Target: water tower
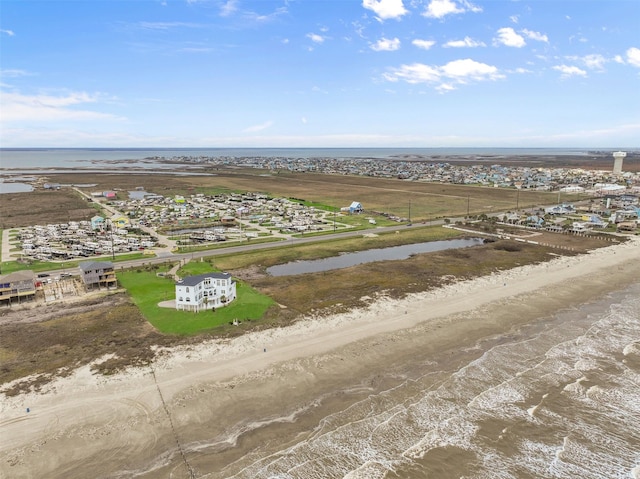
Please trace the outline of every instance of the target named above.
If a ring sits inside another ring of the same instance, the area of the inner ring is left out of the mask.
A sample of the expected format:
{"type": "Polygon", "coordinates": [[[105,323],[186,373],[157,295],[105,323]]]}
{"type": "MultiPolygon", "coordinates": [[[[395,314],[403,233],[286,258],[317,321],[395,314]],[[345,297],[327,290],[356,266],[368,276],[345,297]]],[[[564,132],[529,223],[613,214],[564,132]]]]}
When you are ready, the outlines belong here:
{"type": "Polygon", "coordinates": [[[622,169],[623,161],[626,156],[626,152],[619,151],[613,153],[614,161],[613,173],[616,174],[620,174],[622,173],[622,169]]]}

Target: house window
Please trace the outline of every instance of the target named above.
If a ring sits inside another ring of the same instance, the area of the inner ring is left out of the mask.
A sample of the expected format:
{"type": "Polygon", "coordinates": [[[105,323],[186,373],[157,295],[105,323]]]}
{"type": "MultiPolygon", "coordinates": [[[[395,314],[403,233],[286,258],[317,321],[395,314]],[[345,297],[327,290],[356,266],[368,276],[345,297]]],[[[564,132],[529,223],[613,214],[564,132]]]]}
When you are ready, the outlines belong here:
{"type": "Polygon", "coordinates": [[[187,287],[186,290],[187,293],[189,293],[189,287],[187,287]]]}
{"type": "Polygon", "coordinates": [[[186,298],[186,302],[190,302],[190,299],[192,298],[188,297],[186,298]]]}
{"type": "Polygon", "coordinates": [[[181,302],[183,302],[183,297],[180,297],[179,300],[181,302]]]}

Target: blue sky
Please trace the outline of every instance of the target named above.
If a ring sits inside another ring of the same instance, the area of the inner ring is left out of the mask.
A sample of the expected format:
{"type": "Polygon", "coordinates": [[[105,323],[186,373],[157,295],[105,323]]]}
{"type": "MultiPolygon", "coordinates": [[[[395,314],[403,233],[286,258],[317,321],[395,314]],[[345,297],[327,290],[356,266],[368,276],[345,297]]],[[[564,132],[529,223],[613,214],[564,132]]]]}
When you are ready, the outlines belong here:
{"type": "Polygon", "coordinates": [[[496,147],[640,147],[640,2],[635,0],[587,1],[542,0],[524,1],[410,0],[167,0],[55,1],[3,0],[0,4],[0,144],[5,147],[496,147]]]}

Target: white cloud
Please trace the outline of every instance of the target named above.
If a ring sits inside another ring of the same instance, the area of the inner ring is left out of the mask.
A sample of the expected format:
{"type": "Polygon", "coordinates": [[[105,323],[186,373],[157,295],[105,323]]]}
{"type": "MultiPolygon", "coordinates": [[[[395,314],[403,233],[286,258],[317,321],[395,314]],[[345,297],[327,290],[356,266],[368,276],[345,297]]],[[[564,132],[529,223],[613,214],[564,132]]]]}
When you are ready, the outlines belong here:
{"type": "Polygon", "coordinates": [[[436,43],[435,41],[418,39],[414,39],[412,42],[413,45],[419,48],[426,50],[430,49],[436,43]]]}
{"type": "Polygon", "coordinates": [[[458,1],[450,0],[431,0],[422,15],[429,18],[441,19],[448,15],[464,13],[468,11],[476,13],[483,10],[479,7],[465,0],[458,1]]]}
{"type": "Polygon", "coordinates": [[[138,23],[139,27],[146,30],[153,30],[166,31],[178,28],[203,28],[205,25],[200,24],[185,22],[154,22],[142,21],[138,23]]]}
{"type": "Polygon", "coordinates": [[[266,129],[267,129],[273,125],[273,121],[267,121],[261,124],[251,126],[243,130],[243,132],[248,132],[246,133],[262,131],[266,129]]]}
{"type": "Polygon", "coordinates": [[[498,30],[497,36],[494,40],[494,44],[498,45],[501,44],[506,46],[520,48],[526,45],[524,38],[513,30],[513,28],[509,27],[505,27],[498,30]]]}
{"type": "Polygon", "coordinates": [[[14,92],[1,92],[2,110],[2,122],[17,121],[27,121],[38,122],[72,120],[107,119],[115,120],[120,118],[113,115],[89,110],[75,109],[73,106],[90,103],[96,103],[102,99],[102,95],[93,95],[83,92],[74,92],[59,96],[42,94],[38,95],[25,95],[14,92]]]}
{"type": "Polygon", "coordinates": [[[244,18],[247,20],[264,24],[275,20],[281,16],[288,14],[288,10],[286,6],[276,8],[273,12],[266,14],[260,14],[253,12],[248,11],[243,13],[244,18]]]}
{"type": "Polygon", "coordinates": [[[0,77],[16,78],[18,77],[29,76],[32,74],[28,72],[23,70],[15,69],[7,69],[5,70],[0,70],[0,77]]]}
{"type": "Polygon", "coordinates": [[[575,66],[559,65],[551,67],[555,70],[561,72],[561,78],[568,78],[574,76],[583,76],[583,77],[587,76],[587,72],[575,66]]]}
{"type": "Polygon", "coordinates": [[[437,82],[441,79],[441,74],[437,67],[433,67],[419,63],[415,63],[410,65],[402,65],[401,67],[393,69],[388,73],[383,76],[389,81],[396,82],[399,80],[403,80],[410,84],[427,83],[437,82]]]}
{"type": "Polygon", "coordinates": [[[448,42],[443,45],[443,47],[451,47],[455,48],[468,47],[472,48],[475,47],[483,47],[487,45],[480,41],[476,41],[469,37],[466,37],[462,40],[453,40],[448,42]]]}
{"type": "Polygon", "coordinates": [[[495,66],[477,62],[471,59],[464,59],[452,61],[442,66],[432,66],[419,63],[415,63],[410,65],[403,65],[398,68],[392,69],[383,76],[388,81],[396,82],[401,80],[411,84],[428,83],[437,84],[436,89],[440,91],[446,91],[455,89],[454,84],[464,84],[470,81],[492,81],[500,79],[504,77],[495,66]]]}
{"type": "Polygon", "coordinates": [[[0,33],[5,34],[9,36],[13,36],[15,35],[14,31],[6,29],[0,29],[0,33]]]}
{"type": "Polygon", "coordinates": [[[591,69],[600,70],[604,70],[604,64],[608,61],[605,57],[599,54],[590,54],[590,55],[583,56],[581,60],[587,68],[591,69]]]}
{"type": "Polygon", "coordinates": [[[363,0],[362,5],[365,9],[372,10],[380,20],[393,19],[399,19],[408,12],[405,8],[402,0],[363,0]]]}
{"type": "Polygon", "coordinates": [[[442,83],[436,87],[436,90],[441,93],[446,93],[452,91],[456,89],[457,88],[449,83],[442,83]]]}
{"type": "Polygon", "coordinates": [[[220,15],[224,17],[230,16],[231,15],[235,13],[238,9],[238,0],[227,0],[220,8],[220,15]]]}
{"type": "Polygon", "coordinates": [[[518,24],[519,20],[519,15],[511,15],[510,18],[511,22],[515,24],[518,24]]]}
{"type": "Polygon", "coordinates": [[[576,56],[567,56],[566,59],[572,62],[578,62],[582,64],[587,68],[593,70],[604,70],[604,65],[609,61],[616,61],[616,58],[610,60],[599,54],[590,54],[582,57],[576,56]]]}
{"type": "Polygon", "coordinates": [[[382,38],[375,43],[369,47],[375,51],[394,51],[400,49],[400,40],[397,38],[392,39],[382,38]]]}
{"type": "Polygon", "coordinates": [[[635,47],[634,47],[627,49],[626,54],[627,62],[632,65],[636,67],[640,67],[640,49],[635,47]]]}
{"type": "Polygon", "coordinates": [[[504,77],[500,73],[499,75],[497,67],[474,61],[471,59],[464,59],[452,61],[441,67],[443,74],[448,77],[455,79],[459,82],[464,82],[468,79],[479,81],[484,80],[493,80],[504,77]]]}
{"type": "Polygon", "coordinates": [[[548,43],[548,38],[546,34],[543,34],[539,32],[531,31],[527,29],[523,29],[522,32],[527,38],[537,41],[548,43]]]}
{"type": "Polygon", "coordinates": [[[325,37],[322,36],[314,33],[309,33],[305,36],[310,39],[315,43],[321,44],[322,43],[325,41],[325,37]]]}

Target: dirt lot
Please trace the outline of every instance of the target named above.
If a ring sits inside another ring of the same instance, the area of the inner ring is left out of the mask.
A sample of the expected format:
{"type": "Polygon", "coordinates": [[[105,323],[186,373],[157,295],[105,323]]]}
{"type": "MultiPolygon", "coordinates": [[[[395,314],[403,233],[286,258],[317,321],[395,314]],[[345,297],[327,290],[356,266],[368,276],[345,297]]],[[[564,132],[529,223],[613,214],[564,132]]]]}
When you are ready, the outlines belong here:
{"type": "Polygon", "coordinates": [[[68,188],[64,188],[60,190],[37,190],[27,193],[18,193],[2,194],[2,205],[0,209],[0,229],[38,225],[52,224],[73,221],[88,220],[96,214],[97,210],[91,207],[91,205],[76,192],[68,188]]]}
{"type": "Polygon", "coordinates": [[[130,302],[126,293],[122,293],[94,296],[82,301],[62,302],[52,305],[0,309],[0,335],[2,339],[0,350],[0,384],[31,375],[40,375],[9,390],[8,394],[17,393],[27,387],[36,387],[49,381],[52,374],[63,375],[70,369],[90,362],[106,354],[115,353],[115,357],[94,368],[105,375],[123,366],[145,364],[155,356],[152,345],[169,345],[187,342],[189,339],[161,335],[142,317],[138,309],[130,302]]]}

